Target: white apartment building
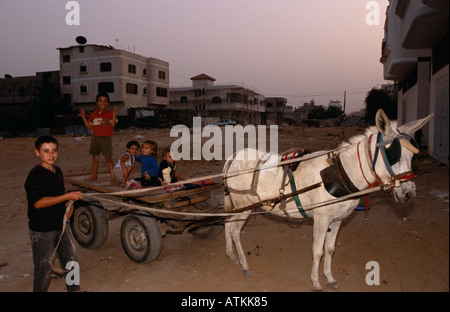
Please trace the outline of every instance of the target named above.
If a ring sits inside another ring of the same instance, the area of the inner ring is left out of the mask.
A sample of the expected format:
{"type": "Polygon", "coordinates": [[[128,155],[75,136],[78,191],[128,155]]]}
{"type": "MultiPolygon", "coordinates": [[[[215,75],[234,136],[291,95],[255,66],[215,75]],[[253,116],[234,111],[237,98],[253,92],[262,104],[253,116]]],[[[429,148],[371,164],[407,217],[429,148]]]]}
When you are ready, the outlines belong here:
{"type": "Polygon", "coordinates": [[[432,112],[436,116],[423,129],[422,145],[427,145],[429,154],[444,163],[449,165],[449,57],[449,0],[390,0],[386,13],[385,33],[382,45],[382,55],[380,60],[384,67],[384,79],[398,82],[398,120],[400,125],[416,119],[424,118],[432,112]]]}
{"type": "Polygon", "coordinates": [[[244,126],[250,124],[256,125],[265,124],[265,115],[264,96],[258,93],[255,89],[239,84],[227,84],[215,85],[215,79],[205,74],[201,74],[191,78],[192,82],[192,87],[170,87],[170,104],[167,109],[184,111],[189,110],[194,112],[197,116],[204,117],[214,117],[217,119],[231,119],[244,126]]]}
{"type": "Polygon", "coordinates": [[[111,107],[117,106],[120,115],[127,115],[128,108],[148,108],[152,109],[164,107],[169,104],[169,63],[155,58],[149,58],[109,46],[87,44],[60,48],[60,66],[61,94],[64,100],[73,105],[76,110],[83,108],[90,111],[96,107],[96,95],[100,92],[106,92],[110,95],[111,107]]]}

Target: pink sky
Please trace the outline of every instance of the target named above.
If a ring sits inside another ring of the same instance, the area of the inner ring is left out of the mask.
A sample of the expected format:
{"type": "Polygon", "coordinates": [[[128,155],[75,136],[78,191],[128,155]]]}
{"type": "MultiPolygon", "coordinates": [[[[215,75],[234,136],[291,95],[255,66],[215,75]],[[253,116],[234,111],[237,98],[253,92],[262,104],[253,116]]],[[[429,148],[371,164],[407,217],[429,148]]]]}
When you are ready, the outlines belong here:
{"type": "Polygon", "coordinates": [[[191,85],[190,77],[204,73],[216,78],[217,83],[242,82],[257,89],[266,96],[285,96],[289,105],[298,106],[315,98],[316,104],[326,105],[331,98],[343,101],[343,93],[347,91],[347,113],[362,108],[366,93],[372,88],[388,82],[383,80],[382,65],[379,61],[381,54],[381,42],[384,35],[384,21],[388,0],[369,1],[361,0],[215,0],[134,0],[130,1],[114,0],[77,0],[80,7],[80,25],[67,26],[65,19],[69,11],[65,7],[68,1],[56,0],[9,0],[0,2],[0,77],[9,74],[13,76],[33,75],[38,71],[59,70],[58,48],[75,45],[75,38],[83,34],[91,44],[111,45],[149,57],[155,57],[170,63],[170,86],[191,85]],[[380,25],[368,25],[365,18],[371,11],[365,8],[369,2],[378,4],[380,9],[380,25]]]}

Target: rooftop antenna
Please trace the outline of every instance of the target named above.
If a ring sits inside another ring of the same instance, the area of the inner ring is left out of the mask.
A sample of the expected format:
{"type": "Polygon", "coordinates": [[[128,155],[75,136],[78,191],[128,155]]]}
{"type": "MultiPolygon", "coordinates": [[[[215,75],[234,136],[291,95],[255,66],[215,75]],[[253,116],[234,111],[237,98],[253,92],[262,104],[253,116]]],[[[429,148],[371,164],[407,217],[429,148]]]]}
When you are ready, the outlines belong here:
{"type": "Polygon", "coordinates": [[[118,43],[119,39],[115,39],[116,41],[116,49],[118,49],[118,43]]]}

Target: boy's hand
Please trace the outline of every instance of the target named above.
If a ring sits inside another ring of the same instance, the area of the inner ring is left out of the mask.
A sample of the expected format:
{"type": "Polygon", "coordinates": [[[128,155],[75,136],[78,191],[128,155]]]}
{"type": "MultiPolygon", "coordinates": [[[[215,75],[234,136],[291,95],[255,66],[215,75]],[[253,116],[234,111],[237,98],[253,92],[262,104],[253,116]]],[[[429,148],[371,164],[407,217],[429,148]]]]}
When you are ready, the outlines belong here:
{"type": "Polygon", "coordinates": [[[113,115],[116,116],[118,112],[117,107],[116,105],[113,110],[113,115]]]}
{"type": "Polygon", "coordinates": [[[146,180],[150,180],[151,179],[150,175],[146,172],[144,172],[144,176],[146,180]]]}
{"type": "Polygon", "coordinates": [[[83,108],[80,109],[80,114],[83,119],[87,118],[86,117],[85,109],[83,108]]]}
{"type": "Polygon", "coordinates": [[[70,209],[66,214],[67,218],[69,218],[72,216],[73,212],[73,201],[75,201],[83,198],[82,193],[78,191],[73,191],[75,192],[70,192],[66,194],[69,198],[69,200],[66,204],[66,207],[70,200],[71,201],[72,201],[70,209]]]}
{"type": "Polygon", "coordinates": [[[76,201],[80,199],[83,199],[82,193],[79,191],[75,191],[67,193],[68,199],[69,200],[76,201]]]}

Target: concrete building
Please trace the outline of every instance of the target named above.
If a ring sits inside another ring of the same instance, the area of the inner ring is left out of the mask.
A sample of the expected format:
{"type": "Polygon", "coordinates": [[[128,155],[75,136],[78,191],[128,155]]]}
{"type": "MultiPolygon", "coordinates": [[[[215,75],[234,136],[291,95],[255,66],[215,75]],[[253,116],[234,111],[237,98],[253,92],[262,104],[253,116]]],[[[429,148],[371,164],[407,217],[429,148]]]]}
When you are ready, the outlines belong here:
{"type": "Polygon", "coordinates": [[[196,116],[205,117],[213,121],[221,119],[231,119],[244,126],[248,124],[255,124],[253,125],[265,124],[265,115],[264,96],[253,88],[239,84],[215,84],[215,79],[205,74],[201,74],[191,78],[192,82],[192,87],[170,87],[170,104],[168,109],[175,110],[193,111],[196,116]]]}
{"type": "Polygon", "coordinates": [[[385,34],[382,43],[382,55],[380,60],[384,67],[384,79],[398,82],[398,120],[400,125],[416,119],[425,117],[433,112],[436,116],[423,129],[423,135],[422,144],[428,146],[428,152],[437,159],[448,165],[449,161],[449,96],[449,51],[448,47],[449,39],[449,0],[390,0],[386,13],[385,34]]]}
{"type": "Polygon", "coordinates": [[[282,97],[267,97],[264,101],[266,109],[267,122],[269,122],[280,126],[288,124],[286,125],[292,124],[294,117],[294,112],[292,107],[287,105],[287,99],[282,97]]]}
{"type": "Polygon", "coordinates": [[[59,100],[60,90],[60,84],[59,71],[49,71],[45,72],[37,72],[35,76],[29,76],[13,77],[9,75],[5,75],[5,78],[0,78],[0,105],[14,105],[31,104],[38,100],[40,89],[47,85],[51,85],[54,88],[55,102],[59,100]]]}
{"type": "Polygon", "coordinates": [[[169,105],[169,63],[158,59],[141,56],[131,52],[107,46],[88,44],[60,48],[60,63],[61,91],[63,99],[73,105],[75,109],[84,108],[88,110],[95,108],[96,96],[99,92],[106,92],[110,95],[111,106],[118,106],[119,115],[126,115],[129,108],[160,108],[169,105]]]}
{"type": "Polygon", "coordinates": [[[304,103],[303,106],[295,108],[294,112],[293,113],[294,117],[294,121],[297,123],[300,123],[308,119],[308,116],[311,111],[315,108],[315,102],[313,98],[309,103],[304,103]]]}
{"type": "Polygon", "coordinates": [[[334,107],[338,108],[342,110],[342,105],[340,101],[338,100],[330,100],[328,104],[328,107],[334,107]]]}

